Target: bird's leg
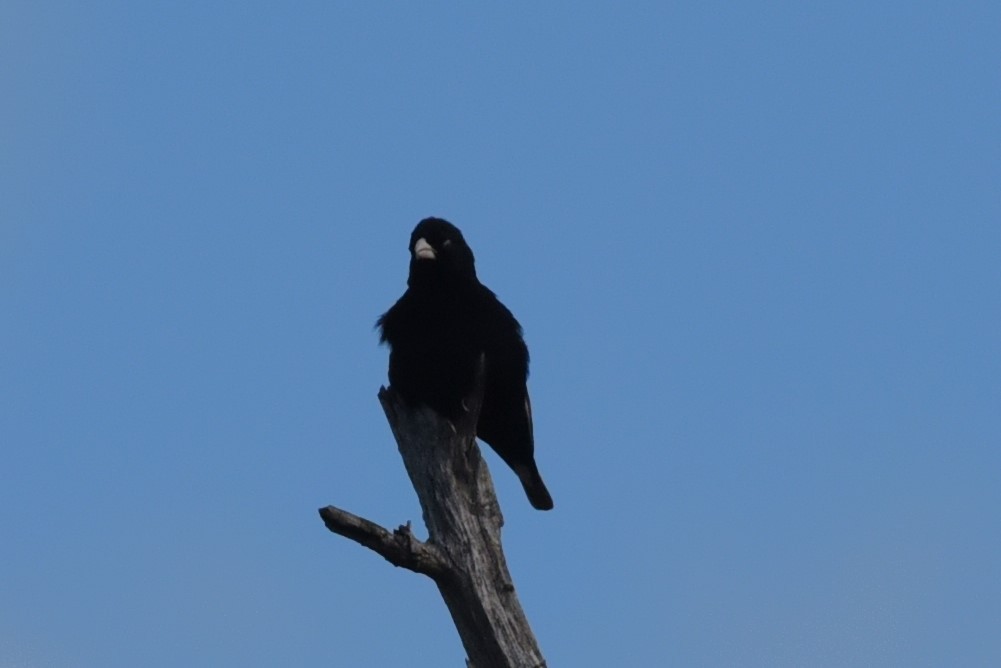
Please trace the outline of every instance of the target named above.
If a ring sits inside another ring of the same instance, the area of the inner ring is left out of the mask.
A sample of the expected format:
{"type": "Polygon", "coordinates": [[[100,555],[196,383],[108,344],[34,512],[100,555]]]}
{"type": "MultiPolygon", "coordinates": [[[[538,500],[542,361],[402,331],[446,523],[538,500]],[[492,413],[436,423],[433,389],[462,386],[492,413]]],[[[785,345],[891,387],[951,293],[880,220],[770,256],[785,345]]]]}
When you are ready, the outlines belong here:
{"type": "MultiPolygon", "coordinates": [[[[467,404],[464,398],[460,402],[460,406],[464,413],[470,413],[471,411],[467,404]]],[[[457,428],[454,423],[450,420],[446,420],[448,423],[453,433],[453,434],[457,434],[457,428]]]]}

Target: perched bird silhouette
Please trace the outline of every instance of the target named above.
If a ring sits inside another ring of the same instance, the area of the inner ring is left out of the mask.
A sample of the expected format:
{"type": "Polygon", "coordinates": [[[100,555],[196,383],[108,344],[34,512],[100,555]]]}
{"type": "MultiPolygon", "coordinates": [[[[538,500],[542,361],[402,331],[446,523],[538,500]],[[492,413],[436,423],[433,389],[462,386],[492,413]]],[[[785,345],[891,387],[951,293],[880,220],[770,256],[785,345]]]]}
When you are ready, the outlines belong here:
{"type": "Polygon", "coordinates": [[[459,228],[440,218],[426,218],[417,225],[411,236],[408,290],[378,321],[382,342],[390,345],[389,383],[409,404],[425,404],[455,424],[466,410],[463,400],[473,392],[481,358],[484,362],[483,398],[476,435],[494,449],[519,477],[531,504],[539,510],[550,510],[554,504],[535,463],[532,415],[527,386],[529,355],[520,324],[492,291],[480,283],[476,275],[474,257],[459,228]]]}

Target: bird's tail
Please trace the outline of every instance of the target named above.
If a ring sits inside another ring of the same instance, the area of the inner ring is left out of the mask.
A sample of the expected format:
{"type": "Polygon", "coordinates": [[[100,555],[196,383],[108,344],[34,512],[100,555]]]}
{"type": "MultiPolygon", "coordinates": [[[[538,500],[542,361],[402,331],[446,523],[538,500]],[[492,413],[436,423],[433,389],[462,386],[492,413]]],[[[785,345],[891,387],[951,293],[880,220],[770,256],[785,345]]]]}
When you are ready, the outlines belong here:
{"type": "Polygon", "coordinates": [[[533,461],[530,465],[516,467],[515,471],[524,488],[531,505],[538,510],[551,510],[554,506],[554,502],[543,481],[535,463],[533,461]]]}

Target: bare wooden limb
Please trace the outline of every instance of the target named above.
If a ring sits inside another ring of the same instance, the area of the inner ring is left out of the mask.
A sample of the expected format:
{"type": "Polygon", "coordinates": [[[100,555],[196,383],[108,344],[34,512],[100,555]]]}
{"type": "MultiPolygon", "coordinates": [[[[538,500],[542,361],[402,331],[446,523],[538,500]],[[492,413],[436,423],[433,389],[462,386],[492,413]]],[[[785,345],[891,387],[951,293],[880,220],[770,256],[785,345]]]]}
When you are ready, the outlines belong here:
{"type": "Polygon", "coordinates": [[[468,656],[467,665],[477,668],[544,668],[546,664],[517,597],[502,549],[500,534],[503,520],[488,469],[475,442],[475,428],[482,399],[482,373],[475,392],[466,400],[467,414],[458,424],[452,424],[425,407],[409,407],[393,389],[381,388],[379,398],[391,427],[407,471],[417,493],[430,538],[422,544],[405,527],[392,534],[377,524],[330,506],[319,511],[329,529],[374,550],[395,565],[426,574],[435,581],[453,619],[468,656]]]}
{"type": "Polygon", "coordinates": [[[354,541],[376,552],[395,566],[405,568],[434,578],[445,570],[446,564],[443,557],[434,546],[421,542],[413,535],[409,522],[392,532],[373,522],[333,506],[328,506],[319,510],[320,515],[329,530],[354,541]]]}

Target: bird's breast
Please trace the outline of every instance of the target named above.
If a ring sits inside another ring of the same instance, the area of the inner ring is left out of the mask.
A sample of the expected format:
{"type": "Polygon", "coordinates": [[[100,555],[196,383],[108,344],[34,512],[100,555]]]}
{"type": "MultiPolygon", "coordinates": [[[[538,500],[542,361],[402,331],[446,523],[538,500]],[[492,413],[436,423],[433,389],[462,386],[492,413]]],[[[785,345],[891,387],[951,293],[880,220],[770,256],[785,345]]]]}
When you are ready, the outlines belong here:
{"type": "Polygon", "coordinates": [[[438,412],[451,418],[456,417],[462,400],[472,391],[483,345],[474,320],[461,309],[447,308],[447,304],[430,303],[423,308],[414,303],[396,320],[388,338],[391,350],[389,375],[391,385],[412,401],[427,404],[438,412]]]}

